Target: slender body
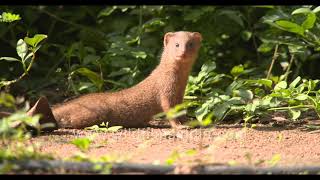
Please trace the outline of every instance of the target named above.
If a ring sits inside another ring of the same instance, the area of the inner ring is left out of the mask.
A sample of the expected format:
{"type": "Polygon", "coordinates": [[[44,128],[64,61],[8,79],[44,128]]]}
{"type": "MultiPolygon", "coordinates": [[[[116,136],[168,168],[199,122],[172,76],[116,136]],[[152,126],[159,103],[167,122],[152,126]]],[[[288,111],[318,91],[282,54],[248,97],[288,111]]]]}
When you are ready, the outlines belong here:
{"type": "MultiPolygon", "coordinates": [[[[171,108],[178,104],[182,103],[188,77],[193,64],[197,58],[199,49],[201,45],[202,37],[200,33],[196,32],[187,32],[182,31],[174,33],[170,32],[165,34],[164,39],[164,47],[160,63],[152,73],[148,77],[138,84],[130,88],[116,92],[110,93],[109,92],[88,94],[62,104],[54,106],[51,109],[55,120],[59,128],[83,128],[104,122],[108,122],[110,126],[119,125],[126,127],[143,127],[147,125],[148,121],[152,120],[153,116],[161,112],[166,112],[171,108]]],[[[180,124],[178,120],[172,119],[169,123],[174,127],[178,127],[180,124]]],[[[30,109],[29,114],[39,113],[39,111],[31,111],[30,109]]],[[[41,101],[47,101],[44,97],[41,101]]],[[[50,109],[48,104],[46,108],[50,109]]]]}

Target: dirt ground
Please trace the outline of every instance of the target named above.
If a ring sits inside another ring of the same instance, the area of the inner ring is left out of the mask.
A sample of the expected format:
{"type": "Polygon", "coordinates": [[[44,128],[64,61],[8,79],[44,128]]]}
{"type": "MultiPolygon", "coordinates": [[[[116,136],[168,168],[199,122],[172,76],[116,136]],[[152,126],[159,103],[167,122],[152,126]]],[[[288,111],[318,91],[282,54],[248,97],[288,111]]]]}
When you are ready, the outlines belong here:
{"type": "Polygon", "coordinates": [[[94,137],[87,154],[91,158],[104,156],[111,161],[118,162],[146,163],[159,164],[173,163],[178,164],[180,163],[193,165],[198,164],[223,164],[246,165],[254,165],[260,167],[273,166],[271,165],[281,166],[320,165],[320,134],[317,132],[311,132],[303,130],[298,126],[285,126],[275,127],[270,124],[264,125],[260,124],[252,128],[244,128],[241,124],[234,125],[220,125],[210,128],[200,128],[185,130],[181,130],[174,132],[168,128],[121,129],[117,132],[99,133],[87,130],[63,129],[57,130],[51,133],[42,135],[31,139],[31,143],[40,143],[40,151],[48,153],[59,159],[67,158],[73,156],[80,150],[70,143],[73,139],[83,137],[93,136],[94,137]]]}

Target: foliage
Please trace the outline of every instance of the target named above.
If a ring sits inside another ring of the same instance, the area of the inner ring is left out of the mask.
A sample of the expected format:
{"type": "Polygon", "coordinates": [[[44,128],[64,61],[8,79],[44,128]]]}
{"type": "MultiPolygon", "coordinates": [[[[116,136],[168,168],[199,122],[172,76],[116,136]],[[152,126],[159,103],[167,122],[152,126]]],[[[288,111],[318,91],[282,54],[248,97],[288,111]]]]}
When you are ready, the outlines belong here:
{"type": "Polygon", "coordinates": [[[6,22],[8,23],[19,20],[21,19],[20,15],[16,14],[14,14],[7,12],[3,12],[1,16],[0,14],[0,22],[6,22]]]}
{"type": "MultiPolygon", "coordinates": [[[[1,8],[8,13],[1,19],[7,18],[6,22],[17,22],[8,27],[6,23],[0,24],[5,27],[0,29],[0,46],[17,43],[16,49],[19,59],[7,56],[1,58],[0,66],[7,67],[8,71],[1,72],[1,86],[8,86],[14,83],[14,87],[29,96],[34,97],[47,87],[55,87],[60,90],[61,96],[69,96],[100,91],[113,91],[129,87],[139,82],[147,76],[157,64],[162,50],[162,38],[165,32],[178,30],[199,31],[203,35],[204,39],[199,57],[193,69],[186,90],[185,103],[176,107],[166,117],[173,118],[186,114],[197,119],[202,125],[223,120],[234,115],[240,115],[247,122],[253,118],[260,117],[275,111],[287,111],[293,120],[298,120],[302,112],[309,110],[313,110],[318,113],[317,80],[306,80],[312,77],[317,77],[316,60],[319,55],[319,7],[313,6],[244,6],[240,7],[204,6],[123,6],[92,7],[82,6],[76,9],[68,6],[49,7],[45,6],[15,7],[6,7],[1,8]],[[27,37],[20,39],[10,35],[11,39],[5,38],[9,34],[18,34],[26,31],[30,34],[37,34],[32,38],[27,37]],[[32,68],[32,74],[22,81],[6,80],[15,77],[22,77],[30,72],[32,68]],[[22,64],[23,74],[19,75],[20,70],[16,63],[22,64]],[[34,61],[36,50],[39,55],[38,60],[34,61]],[[46,42],[40,45],[42,41],[50,37],[46,42]],[[45,23],[40,23],[43,19],[47,19],[45,23]],[[9,13],[13,11],[18,14],[9,13]]],[[[90,130],[109,131],[103,127],[93,126],[90,130]]]]}
{"type": "Polygon", "coordinates": [[[115,132],[119,131],[122,127],[123,126],[116,126],[108,127],[108,123],[103,123],[105,122],[101,123],[98,127],[98,125],[94,125],[90,127],[86,127],[85,130],[91,130],[97,132],[115,132]]]}
{"type": "Polygon", "coordinates": [[[20,80],[26,75],[27,75],[34,62],[35,58],[35,54],[37,50],[38,51],[41,46],[42,45],[38,45],[41,41],[48,37],[47,36],[42,34],[36,34],[33,38],[25,37],[23,41],[23,39],[19,39],[17,43],[16,51],[20,59],[19,59],[12,57],[0,57],[0,61],[2,60],[14,62],[15,61],[20,62],[22,65],[24,72],[20,77],[14,80],[6,81],[1,81],[0,84],[0,88],[3,86],[8,86],[13,83],[15,83],[20,80]]]}
{"type": "Polygon", "coordinates": [[[84,152],[88,150],[91,142],[92,142],[92,138],[89,138],[85,137],[83,138],[79,138],[72,140],[71,144],[72,143],[73,144],[82,151],[84,151],[84,152]]]}

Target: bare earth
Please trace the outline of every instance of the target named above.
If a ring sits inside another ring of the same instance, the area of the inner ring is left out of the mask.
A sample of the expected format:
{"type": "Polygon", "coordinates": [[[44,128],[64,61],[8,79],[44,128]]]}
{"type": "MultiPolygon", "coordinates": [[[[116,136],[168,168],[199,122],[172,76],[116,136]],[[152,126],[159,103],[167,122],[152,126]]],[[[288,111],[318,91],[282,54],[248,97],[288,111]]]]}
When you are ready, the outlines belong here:
{"type": "Polygon", "coordinates": [[[181,130],[176,133],[168,128],[123,129],[113,133],[99,133],[87,130],[61,129],[51,133],[42,135],[31,139],[31,143],[40,143],[40,151],[52,154],[55,158],[62,159],[73,156],[80,151],[69,142],[74,139],[93,135],[94,139],[90,146],[89,150],[86,154],[92,157],[97,157],[106,156],[110,161],[123,162],[163,164],[169,162],[194,165],[199,164],[224,164],[247,165],[253,165],[261,167],[272,166],[320,165],[320,134],[301,130],[299,127],[281,126],[283,127],[273,127],[270,124],[266,125],[258,125],[253,128],[245,128],[241,125],[221,125],[211,128],[199,128],[187,130],[181,130]]]}

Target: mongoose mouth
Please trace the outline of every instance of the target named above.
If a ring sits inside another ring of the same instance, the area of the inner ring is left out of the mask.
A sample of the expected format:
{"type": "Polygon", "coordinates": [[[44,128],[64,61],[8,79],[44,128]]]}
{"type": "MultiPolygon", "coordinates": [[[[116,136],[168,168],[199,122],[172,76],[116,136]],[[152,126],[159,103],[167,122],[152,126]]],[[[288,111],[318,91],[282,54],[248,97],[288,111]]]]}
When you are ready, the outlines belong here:
{"type": "Polygon", "coordinates": [[[178,55],[174,58],[177,60],[181,60],[186,58],[188,57],[184,54],[185,55],[178,55]]]}

